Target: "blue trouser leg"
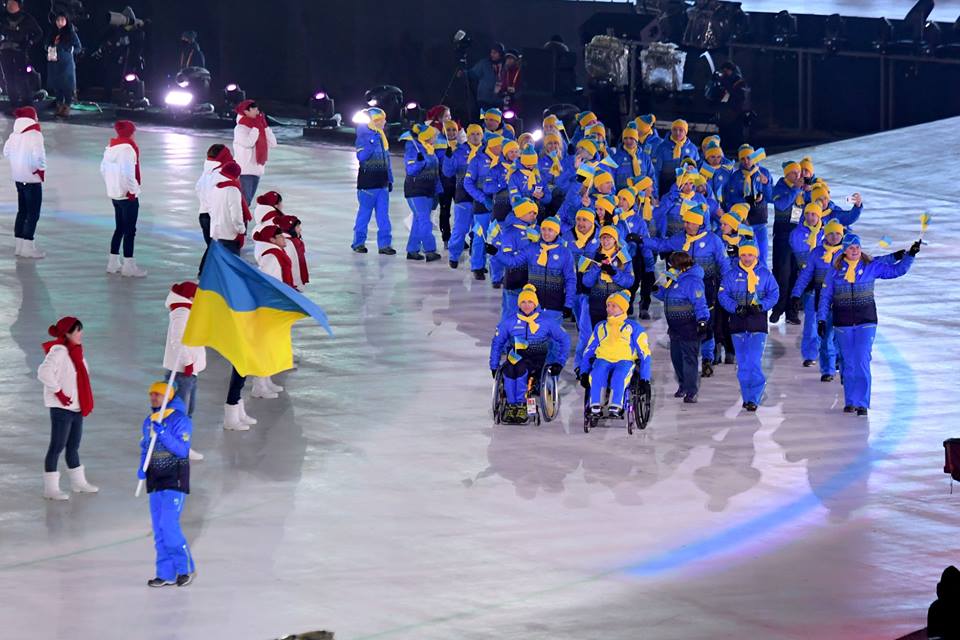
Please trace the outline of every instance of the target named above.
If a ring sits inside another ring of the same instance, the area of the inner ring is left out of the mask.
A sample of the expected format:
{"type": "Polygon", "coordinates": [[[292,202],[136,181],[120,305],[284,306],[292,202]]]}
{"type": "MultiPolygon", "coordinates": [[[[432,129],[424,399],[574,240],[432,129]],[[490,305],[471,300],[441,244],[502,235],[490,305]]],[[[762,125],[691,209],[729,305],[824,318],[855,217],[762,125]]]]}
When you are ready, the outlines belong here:
{"type": "MultiPolygon", "coordinates": [[[[491,279],[493,283],[499,283],[503,281],[505,269],[497,260],[490,260],[490,269],[491,279]]],[[[485,234],[485,237],[489,238],[494,225],[498,225],[500,223],[491,219],[485,234]]]]}
{"type": "Polygon", "coordinates": [[[453,213],[454,219],[450,239],[448,244],[449,256],[449,260],[453,262],[459,262],[464,249],[467,234],[469,233],[473,220],[473,203],[468,202],[464,203],[455,203],[453,207],[453,213]]]}
{"type": "Polygon", "coordinates": [[[376,221],[378,229],[377,237],[378,249],[391,247],[392,243],[392,227],[389,215],[389,192],[387,188],[381,188],[376,190],[375,211],[376,221]]]}
{"type": "MultiPolygon", "coordinates": [[[[707,338],[702,340],[700,344],[700,349],[701,359],[712,362],[715,354],[715,342],[714,333],[711,328],[707,338]]],[[[708,325],[712,326],[712,323],[716,321],[716,308],[710,308],[710,318],[708,321],[708,325]]]]}
{"type": "Polygon", "coordinates": [[[825,336],[819,343],[819,358],[820,370],[822,375],[834,375],[837,370],[838,347],[836,335],[832,320],[832,314],[829,314],[826,321],[826,326],[827,330],[825,336]]]}
{"type": "MultiPolygon", "coordinates": [[[[808,292],[803,294],[802,299],[804,315],[804,319],[801,342],[801,354],[803,360],[816,360],[820,351],[820,340],[817,333],[817,313],[815,308],[813,292],[808,292]]],[[[821,365],[821,374],[823,368],[821,365]]]]}
{"type": "Polygon", "coordinates": [[[490,220],[490,212],[483,213],[474,213],[473,220],[474,237],[471,247],[471,270],[480,270],[486,267],[485,239],[487,230],[490,220]]]}
{"type": "Polygon", "coordinates": [[[239,179],[242,194],[248,206],[252,208],[255,204],[254,199],[260,180],[260,176],[249,174],[245,175],[241,175],[239,179]]]}
{"type": "Polygon", "coordinates": [[[354,229],[352,248],[365,244],[367,238],[369,222],[372,214],[375,209],[378,229],[378,248],[389,247],[392,241],[391,228],[389,216],[389,194],[387,188],[371,189],[357,190],[358,208],[354,229]]]}
{"type": "Polygon", "coordinates": [[[433,199],[428,197],[419,196],[406,199],[413,214],[413,219],[406,249],[408,253],[415,253],[421,251],[436,252],[436,241],[433,235],[430,216],[433,199]]]}
{"type": "Polygon", "coordinates": [[[520,291],[519,289],[509,290],[511,289],[504,289],[502,296],[502,312],[501,319],[505,319],[518,313],[518,299],[520,291]]]}
{"type": "Polygon", "coordinates": [[[601,405],[603,397],[602,393],[604,388],[608,387],[610,376],[614,363],[597,358],[594,362],[590,372],[590,405],[601,405]]]}
{"type": "Polygon", "coordinates": [[[737,376],[744,404],[748,402],[759,404],[763,394],[766,380],[762,368],[762,360],[767,334],[762,332],[740,332],[732,335],[737,357],[737,376]]]}
{"type": "Polygon", "coordinates": [[[621,361],[613,364],[609,384],[611,390],[610,405],[616,407],[622,408],[624,405],[624,398],[627,387],[630,382],[634,367],[633,361],[621,361]]]}
{"type": "Polygon", "coordinates": [[[845,400],[845,405],[869,408],[870,404],[872,347],[876,332],[876,325],[871,324],[846,327],[835,327],[835,331],[840,348],[842,359],[843,381],[845,400]]]}
{"type": "Polygon", "coordinates": [[[699,351],[699,340],[685,340],[671,337],[670,342],[671,359],[680,389],[687,395],[697,395],[700,380],[699,351]]]}
{"type": "Polygon", "coordinates": [[[590,320],[589,307],[587,301],[587,296],[584,295],[578,318],[578,340],[576,345],[574,362],[575,368],[582,368],[582,357],[593,330],[590,320]]]}
{"type": "Polygon", "coordinates": [[[188,417],[192,417],[194,412],[197,382],[198,379],[196,375],[192,375],[188,376],[181,372],[175,374],[176,393],[174,394],[181,399],[187,409],[188,417]]]}
{"type": "Polygon", "coordinates": [[[156,576],[165,580],[175,580],[177,576],[193,572],[195,568],[187,542],[181,530],[179,520],[187,494],[173,490],[159,490],[150,493],[149,498],[156,553],[156,576]]]}
{"type": "Polygon", "coordinates": [[[521,359],[518,363],[512,364],[508,359],[503,366],[503,379],[506,398],[508,403],[513,404],[520,404],[525,402],[529,373],[525,362],[521,359]]]}
{"type": "Polygon", "coordinates": [[[760,224],[756,225],[750,225],[754,233],[755,240],[758,246],[759,253],[758,257],[760,264],[767,266],[768,244],[768,230],[766,224],[760,224]]]}

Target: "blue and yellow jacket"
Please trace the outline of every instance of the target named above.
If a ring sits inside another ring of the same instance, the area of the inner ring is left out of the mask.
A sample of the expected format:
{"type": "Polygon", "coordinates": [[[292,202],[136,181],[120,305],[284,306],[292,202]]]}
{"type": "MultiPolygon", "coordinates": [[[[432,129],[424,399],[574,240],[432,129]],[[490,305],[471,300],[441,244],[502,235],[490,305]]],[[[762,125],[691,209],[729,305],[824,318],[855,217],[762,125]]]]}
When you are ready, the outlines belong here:
{"type": "Polygon", "coordinates": [[[580,260],[582,256],[592,257],[599,248],[599,228],[595,226],[589,237],[579,240],[575,227],[563,232],[561,236],[571,254],[572,259],[575,267],[577,284],[576,289],[576,294],[585,294],[586,290],[582,285],[583,272],[579,270],[580,260]],[[582,241],[582,246],[577,243],[582,241]]]}
{"type": "Polygon", "coordinates": [[[754,292],[749,292],[748,273],[742,266],[738,263],[723,277],[718,298],[720,304],[729,314],[729,327],[731,333],[753,332],[768,333],[767,311],[775,305],[779,298],[779,288],[773,276],[766,267],[758,262],[753,270],[758,279],[754,292]],[[759,313],[751,313],[745,316],[736,316],[736,308],[741,305],[750,308],[754,306],[759,313]]]}
{"type": "Polygon", "coordinates": [[[542,240],[530,243],[513,259],[506,258],[504,262],[510,262],[511,266],[521,261],[526,262],[527,282],[535,286],[541,307],[553,311],[561,311],[565,308],[573,309],[577,286],[576,267],[571,253],[562,238],[558,237],[555,242],[548,245],[542,240]]]}
{"type": "Polygon", "coordinates": [[[795,285],[791,293],[792,297],[801,297],[809,288],[814,291],[816,301],[819,303],[819,299],[827,273],[833,269],[833,262],[842,250],[841,245],[831,246],[829,253],[822,241],[807,257],[806,261],[800,268],[795,285]]]}
{"type": "Polygon", "coordinates": [[[874,284],[877,279],[893,279],[906,274],[915,259],[908,254],[898,261],[894,261],[888,255],[865,264],[862,258],[854,269],[852,283],[847,281],[848,264],[845,258],[841,257],[839,268],[832,268],[827,272],[818,306],[818,319],[825,322],[831,313],[834,326],[843,327],[877,323],[877,315],[874,294],[874,284]]]}
{"type": "Polygon", "coordinates": [[[667,177],[674,178],[682,160],[688,157],[696,162],[700,161],[700,155],[696,146],[687,138],[681,147],[680,156],[674,159],[675,142],[668,136],[661,140],[651,154],[651,159],[653,167],[660,177],[667,177]]]}
{"type": "Polygon", "coordinates": [[[650,133],[643,139],[638,141],[638,145],[642,150],[651,160],[651,166],[653,166],[653,154],[662,141],[662,139],[656,129],[651,129],[650,133]]]}
{"type": "MultiPolygon", "coordinates": [[[[808,241],[813,230],[804,223],[800,223],[790,232],[789,239],[789,243],[796,260],[799,270],[804,269],[810,257],[811,250],[809,246],[808,241]]],[[[823,240],[822,224],[821,228],[816,231],[816,241],[814,245],[814,249],[820,246],[823,240]]]]}
{"type": "Polygon", "coordinates": [[[414,140],[408,140],[405,144],[405,151],[404,155],[406,171],[406,177],[404,183],[404,198],[425,197],[434,198],[443,192],[440,176],[439,161],[435,153],[428,152],[422,144],[414,140]],[[422,156],[422,160],[418,159],[418,155],[422,156]]]}
{"type": "Polygon", "coordinates": [[[617,163],[617,168],[614,173],[615,185],[618,191],[645,177],[649,176],[653,180],[655,193],[657,189],[658,176],[654,169],[649,157],[638,146],[637,153],[637,159],[640,165],[640,171],[638,175],[634,170],[632,156],[623,148],[617,149],[612,156],[612,160],[617,163]]]}
{"type": "Polygon", "coordinates": [[[380,134],[361,123],[357,128],[356,143],[356,155],[359,162],[357,181],[357,190],[367,190],[385,188],[394,182],[389,152],[385,149],[380,134]]]}
{"type": "Polygon", "coordinates": [[[645,242],[644,246],[657,253],[672,253],[678,251],[687,251],[702,270],[701,278],[712,283],[707,287],[708,299],[708,304],[712,305],[714,301],[714,292],[720,280],[731,268],[723,240],[717,235],[701,228],[701,232],[697,235],[702,237],[693,236],[687,249],[683,247],[688,244],[688,236],[683,230],[666,239],[652,238],[645,242]]]}
{"type": "Polygon", "coordinates": [[[630,288],[634,282],[634,276],[632,266],[632,258],[626,250],[621,249],[612,255],[610,264],[616,269],[612,276],[601,271],[600,264],[606,257],[600,247],[592,256],[586,255],[592,262],[581,260],[582,266],[578,266],[578,270],[583,271],[582,286],[587,292],[590,317],[594,323],[606,316],[606,300],[609,295],[630,288]]]}
{"type": "Polygon", "coordinates": [[[727,207],[740,203],[748,202],[747,197],[762,194],[763,198],[757,206],[752,206],[745,222],[750,225],[766,224],[768,220],[768,205],[772,199],[773,181],[770,172],[764,167],[756,165],[757,171],[752,173],[749,180],[746,179],[744,171],[738,167],[731,174],[730,178],[725,187],[724,202],[727,207]],[[766,176],[768,181],[765,186],[760,180],[761,174],[766,176]]]}
{"type": "Polygon", "coordinates": [[[180,397],[174,397],[168,404],[162,421],[157,411],[147,416],[142,423],[142,436],[140,442],[141,453],[138,471],[142,469],[151,439],[151,426],[153,422],[158,422],[164,427],[158,435],[146,476],[147,491],[172,490],[189,493],[189,462],[188,458],[192,433],[192,420],[187,416],[185,407],[180,397]]]}
{"type": "Polygon", "coordinates": [[[862,206],[853,206],[850,210],[845,210],[839,207],[834,201],[830,200],[827,208],[823,210],[823,214],[822,219],[828,221],[834,218],[838,220],[845,228],[848,232],[851,226],[858,220],[862,213],[862,206]]]}
{"type": "Polygon", "coordinates": [[[668,334],[673,338],[684,340],[698,340],[697,325],[699,321],[709,321],[710,314],[705,297],[702,268],[695,264],[689,269],[679,274],[676,280],[668,279],[664,286],[654,292],[653,296],[662,301],[664,306],[664,315],[668,324],[668,334]]]}
{"type": "Polygon", "coordinates": [[[720,165],[716,168],[711,167],[705,160],[701,161],[698,168],[700,172],[704,177],[717,202],[722,205],[724,190],[733,170],[735,169],[735,164],[727,158],[723,158],[720,165]]]}
{"type": "Polygon", "coordinates": [[[639,362],[638,374],[641,379],[649,381],[651,374],[651,352],[646,331],[639,322],[622,315],[615,319],[608,318],[599,322],[594,328],[585,349],[581,362],[581,374],[589,374],[596,359],[612,362],[620,362],[624,361],[639,362]]]}
{"type": "Polygon", "coordinates": [[[499,252],[491,258],[491,262],[496,262],[505,268],[503,285],[506,290],[519,290],[528,282],[527,265],[524,252],[527,246],[534,242],[539,240],[539,233],[535,224],[528,225],[519,219],[512,212],[507,215],[505,220],[492,229],[491,236],[487,242],[497,247],[499,252]]]}
{"type": "Polygon", "coordinates": [[[773,188],[771,194],[771,200],[774,207],[775,218],[774,227],[791,228],[802,223],[802,212],[805,206],[806,194],[800,184],[791,186],[787,181],[785,177],[781,177],[773,188]],[[798,222],[790,222],[794,212],[794,207],[798,207],[798,222]]]}
{"type": "MultiPolygon", "coordinates": [[[[445,155],[442,161],[442,172],[444,176],[455,178],[455,183],[454,202],[459,203],[473,202],[473,198],[464,186],[465,177],[470,164],[468,160],[471,149],[468,143],[458,144],[458,146],[449,157],[445,155]]],[[[478,150],[474,157],[481,154],[483,150],[478,150]]]]}
{"type": "Polygon", "coordinates": [[[570,348],[570,339],[557,320],[543,316],[542,309],[538,306],[530,316],[525,316],[519,312],[500,321],[492,341],[489,362],[490,370],[498,369],[501,356],[525,358],[529,360],[538,361],[542,360],[545,364],[565,364],[570,348]],[[535,318],[536,331],[532,330],[530,324],[520,317],[535,318]]]}
{"type": "Polygon", "coordinates": [[[530,176],[526,175],[523,171],[530,171],[525,167],[519,164],[511,174],[508,181],[508,189],[511,200],[515,200],[521,198],[530,198],[542,206],[549,204],[551,197],[551,193],[550,186],[547,180],[548,174],[544,174],[542,168],[538,165],[536,173],[532,174],[533,182],[532,187],[530,184],[530,176]],[[534,190],[537,186],[542,187],[544,194],[540,200],[535,199],[533,195],[534,190]]]}
{"type": "Polygon", "coordinates": [[[702,194],[694,192],[686,199],[675,185],[660,199],[658,206],[654,208],[653,216],[655,235],[661,238],[668,238],[683,230],[683,223],[681,217],[681,205],[685,203],[690,206],[700,203],[709,209],[709,204],[702,194]]]}
{"type": "Polygon", "coordinates": [[[494,209],[496,195],[502,192],[508,195],[507,186],[507,169],[502,157],[498,157],[496,166],[490,166],[493,161],[484,149],[478,152],[470,163],[464,177],[463,187],[474,200],[475,204],[475,212],[490,212],[494,209]]]}
{"type": "MultiPolygon", "coordinates": [[[[621,238],[625,239],[628,234],[635,234],[646,240],[650,238],[649,228],[641,213],[632,208],[619,214],[619,224],[622,234],[621,238]]],[[[644,244],[643,248],[638,248],[636,243],[629,242],[625,244],[630,253],[635,259],[639,256],[643,260],[644,266],[647,271],[653,271],[655,264],[655,256],[652,250],[644,244]]]]}

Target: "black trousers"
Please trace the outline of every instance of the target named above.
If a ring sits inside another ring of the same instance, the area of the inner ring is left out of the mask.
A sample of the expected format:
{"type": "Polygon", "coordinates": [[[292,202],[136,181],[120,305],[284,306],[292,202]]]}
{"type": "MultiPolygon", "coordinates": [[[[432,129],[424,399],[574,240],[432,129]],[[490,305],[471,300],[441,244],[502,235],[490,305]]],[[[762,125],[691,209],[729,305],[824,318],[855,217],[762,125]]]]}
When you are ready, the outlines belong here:
{"type": "Polygon", "coordinates": [[[772,313],[781,315],[787,312],[791,318],[799,316],[788,311],[788,304],[791,292],[795,284],[799,270],[797,262],[789,243],[789,236],[795,225],[779,227],[776,223],[773,230],[772,249],[772,273],[779,287],[780,295],[778,300],[772,309],[772,313]]]}
{"type": "Polygon", "coordinates": [[[115,230],[110,243],[110,253],[116,256],[120,251],[122,242],[124,258],[131,258],[134,254],[134,242],[139,209],[139,199],[130,199],[112,200],[115,214],[115,230]]]}
{"type": "Polygon", "coordinates": [[[23,50],[7,49],[0,52],[0,68],[4,77],[11,108],[15,108],[27,104],[31,99],[26,70],[28,62],[26,54],[23,50]]]}
{"type": "Polygon", "coordinates": [[[439,227],[441,232],[442,242],[448,243],[451,236],[451,211],[453,195],[453,190],[445,190],[438,196],[439,210],[439,227]]]}
{"type": "Polygon", "coordinates": [[[18,198],[18,208],[15,220],[14,234],[16,238],[33,240],[40,213],[42,202],[42,182],[31,183],[15,182],[18,198]]]}
{"type": "Polygon", "coordinates": [[[719,354],[720,346],[722,346],[726,354],[734,354],[735,352],[729,325],[729,315],[725,309],[718,303],[714,309],[714,323],[715,353],[719,354]]]}
{"type": "Polygon", "coordinates": [[[246,378],[245,376],[240,376],[236,369],[234,367],[231,372],[231,376],[227,395],[226,404],[231,405],[235,405],[239,402],[246,378]]]}
{"type": "Polygon", "coordinates": [[[198,217],[199,222],[206,247],[203,253],[198,270],[198,278],[202,273],[211,241],[210,230],[210,217],[209,213],[200,213],[198,217]]]}
{"type": "Polygon", "coordinates": [[[65,457],[68,468],[73,469],[80,466],[79,447],[82,435],[83,417],[79,411],[72,411],[61,408],[50,408],[51,426],[51,433],[50,440],[44,463],[45,472],[57,472],[58,461],[60,454],[65,451],[65,457]]]}
{"type": "Polygon", "coordinates": [[[652,289],[655,280],[655,274],[653,270],[647,272],[642,254],[639,251],[632,259],[633,269],[635,276],[633,285],[630,286],[631,298],[628,311],[628,315],[632,315],[634,303],[637,302],[637,293],[639,290],[640,295],[639,300],[639,309],[646,311],[650,309],[652,289]]]}

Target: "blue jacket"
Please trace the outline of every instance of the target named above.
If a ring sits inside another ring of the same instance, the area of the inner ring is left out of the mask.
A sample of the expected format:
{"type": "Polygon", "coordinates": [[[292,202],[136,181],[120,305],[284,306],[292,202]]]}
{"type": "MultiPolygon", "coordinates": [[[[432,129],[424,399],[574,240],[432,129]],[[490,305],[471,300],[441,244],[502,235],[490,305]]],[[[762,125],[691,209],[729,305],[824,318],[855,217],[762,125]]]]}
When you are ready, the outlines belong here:
{"type": "Polygon", "coordinates": [[[697,326],[700,321],[708,322],[710,315],[705,296],[702,268],[695,264],[689,269],[681,273],[676,281],[670,281],[669,286],[664,286],[653,292],[653,296],[662,301],[664,306],[664,315],[668,324],[668,336],[683,340],[698,340],[697,326]]]}
{"type": "Polygon", "coordinates": [[[862,259],[855,272],[855,279],[853,283],[847,282],[845,278],[847,267],[845,260],[841,260],[840,269],[833,268],[827,272],[818,308],[818,319],[825,322],[832,312],[833,325],[842,327],[878,323],[874,295],[874,284],[877,279],[893,279],[906,274],[915,258],[907,254],[897,263],[887,257],[873,260],[865,265],[862,259]]]}
{"type": "Polygon", "coordinates": [[[418,141],[410,140],[405,143],[405,151],[404,156],[406,171],[406,177],[404,183],[404,198],[423,197],[435,198],[444,191],[440,179],[439,161],[435,153],[429,153],[418,141]]]}
{"type": "Polygon", "coordinates": [[[705,160],[701,161],[699,168],[702,174],[705,166],[708,172],[712,170],[714,172],[709,177],[705,176],[708,187],[717,203],[721,205],[723,204],[724,191],[727,183],[728,183],[735,165],[724,159],[719,167],[715,169],[709,166],[705,160]]]}
{"type": "Polygon", "coordinates": [[[779,288],[774,277],[766,267],[758,262],[753,271],[760,278],[752,295],[748,290],[748,273],[739,265],[739,261],[723,278],[718,298],[720,304],[729,314],[729,328],[731,334],[746,332],[768,333],[767,311],[775,305],[779,298],[779,288]],[[737,316],[736,309],[741,305],[751,309],[746,316],[737,316]]]}
{"type": "MultiPolygon", "coordinates": [[[[639,363],[637,373],[642,380],[649,381],[651,376],[651,360],[650,351],[647,332],[638,321],[629,318],[624,321],[623,331],[629,330],[633,360],[639,363]]],[[[581,362],[581,375],[590,373],[596,358],[596,351],[601,341],[607,337],[607,320],[601,320],[594,328],[583,354],[581,362]]]]}
{"type": "Polygon", "coordinates": [[[504,267],[505,271],[503,283],[504,288],[508,290],[517,290],[522,288],[528,281],[526,260],[522,257],[527,246],[533,242],[528,238],[527,229],[536,230],[536,225],[528,225],[519,219],[511,212],[504,221],[491,232],[491,237],[488,242],[499,249],[498,253],[491,258],[491,262],[495,262],[504,267]]]}
{"type": "Polygon", "coordinates": [[[467,170],[464,180],[464,188],[474,200],[476,204],[475,211],[481,211],[490,212],[494,210],[495,199],[501,192],[508,195],[508,186],[506,174],[506,167],[501,157],[496,166],[491,166],[491,159],[482,149],[476,155],[467,170]]]}
{"type": "Polygon", "coordinates": [[[675,177],[681,161],[685,158],[689,157],[697,163],[700,159],[700,155],[696,146],[687,138],[681,148],[681,152],[679,158],[674,159],[673,154],[675,144],[668,135],[656,147],[652,152],[651,157],[652,164],[654,169],[661,178],[665,176],[675,177]]]}
{"type": "Polygon", "coordinates": [[[854,206],[849,210],[845,210],[837,206],[835,202],[831,200],[828,204],[828,208],[824,209],[822,219],[828,221],[831,219],[836,219],[849,231],[851,226],[858,220],[862,213],[862,206],[854,206]]]}
{"type": "MultiPolygon", "coordinates": [[[[789,239],[789,243],[792,251],[796,259],[798,269],[803,270],[810,257],[811,250],[807,242],[810,236],[812,230],[804,224],[799,224],[790,232],[789,239]]],[[[813,249],[817,248],[822,244],[823,238],[822,226],[817,232],[817,239],[813,249]]]]}
{"type": "MultiPolygon", "coordinates": [[[[704,237],[691,243],[688,252],[702,271],[701,276],[705,281],[712,281],[712,285],[707,287],[708,304],[712,306],[715,287],[719,284],[720,279],[727,274],[731,267],[726,251],[723,240],[714,233],[707,231],[704,237]]],[[[666,239],[652,238],[644,243],[645,249],[649,244],[649,249],[657,253],[671,253],[682,250],[686,240],[686,232],[682,230],[666,239]]]]}
{"type": "MultiPolygon", "coordinates": [[[[553,159],[544,151],[538,151],[539,155],[539,169],[543,178],[546,182],[552,197],[559,182],[560,175],[554,176],[551,172],[553,164],[553,159]]],[[[561,158],[561,175],[563,167],[563,160],[566,158],[561,158]]]]}
{"type": "Polygon", "coordinates": [[[515,348],[517,341],[526,342],[526,348],[516,350],[522,357],[537,360],[543,358],[545,364],[565,364],[570,348],[570,339],[557,320],[543,316],[541,307],[537,307],[534,313],[541,313],[536,320],[538,327],[536,333],[531,332],[528,323],[519,319],[520,311],[500,321],[492,341],[490,353],[489,366],[492,371],[499,367],[501,357],[515,348]]]}
{"type": "Polygon", "coordinates": [[[788,227],[792,229],[795,225],[802,223],[802,212],[805,205],[805,193],[800,185],[792,186],[788,185],[785,178],[780,178],[772,189],[771,200],[774,207],[775,218],[774,227],[788,227]],[[799,216],[796,221],[791,221],[795,206],[800,210],[796,212],[799,216]]]}
{"type": "Polygon", "coordinates": [[[357,126],[356,147],[356,155],[359,162],[357,181],[357,189],[363,190],[385,188],[393,183],[393,177],[389,152],[385,149],[380,135],[363,124],[357,126]]]}
{"type": "Polygon", "coordinates": [[[640,173],[636,175],[633,169],[633,163],[630,154],[623,148],[616,150],[612,157],[613,161],[617,163],[617,168],[614,173],[615,185],[617,190],[627,187],[629,180],[637,181],[648,176],[653,180],[655,193],[657,190],[657,185],[658,177],[648,156],[642,150],[638,148],[637,153],[637,158],[640,164],[640,173]]]}
{"type": "Polygon", "coordinates": [[[734,204],[748,202],[745,196],[759,194],[763,196],[761,202],[751,207],[746,223],[750,225],[766,224],[768,220],[768,206],[772,199],[773,182],[772,177],[768,170],[762,166],[758,166],[758,171],[753,173],[748,184],[748,193],[745,193],[745,178],[743,170],[738,167],[731,174],[725,188],[724,203],[728,208],[734,204]],[[767,177],[768,182],[765,186],[760,180],[761,174],[767,177]]]}
{"type": "MultiPolygon", "coordinates": [[[[186,413],[186,409],[180,397],[175,397],[167,404],[168,416],[159,422],[160,426],[157,430],[157,438],[150,464],[145,475],[148,493],[159,490],[174,490],[189,494],[189,462],[188,457],[192,432],[192,422],[186,413]]],[[[142,470],[151,438],[151,423],[154,411],[143,420],[142,429],[140,463],[138,467],[138,477],[144,478],[142,470]]]]}
{"type": "Polygon", "coordinates": [[[479,102],[490,104],[494,104],[500,101],[495,91],[497,79],[497,74],[494,69],[493,64],[489,58],[485,58],[475,63],[467,72],[469,80],[476,83],[476,97],[479,102]]]}
{"type": "Polygon", "coordinates": [[[654,128],[644,140],[638,142],[640,147],[643,151],[651,160],[651,166],[653,166],[653,155],[657,148],[661,144],[662,139],[657,131],[654,128]]]}
{"type": "MultiPolygon", "coordinates": [[[[458,203],[473,202],[473,197],[465,190],[464,182],[469,163],[467,159],[471,150],[469,144],[465,143],[457,146],[457,147],[450,156],[444,155],[441,168],[443,175],[449,178],[455,178],[455,186],[454,201],[458,203]]],[[[476,156],[481,154],[483,150],[478,150],[476,156]]]]}
{"type": "Polygon", "coordinates": [[[806,261],[800,268],[795,285],[791,293],[792,297],[801,297],[809,288],[814,291],[818,305],[820,296],[827,273],[833,269],[832,262],[839,254],[840,249],[833,255],[833,259],[824,262],[825,251],[822,241],[807,257],[806,261]]]}
{"type": "MultiPolygon", "coordinates": [[[[660,200],[658,206],[654,208],[653,213],[654,229],[651,235],[662,238],[668,238],[683,230],[683,222],[681,218],[681,193],[675,184],[660,200]]],[[[690,199],[685,201],[691,205],[702,203],[709,209],[709,204],[704,196],[698,193],[693,193],[690,199]]]]}
{"type": "Polygon", "coordinates": [[[591,237],[587,240],[582,248],[578,247],[576,241],[576,232],[574,228],[563,232],[561,236],[571,254],[576,274],[577,283],[576,290],[576,294],[585,294],[587,290],[584,287],[582,281],[583,277],[583,273],[579,271],[579,267],[580,257],[585,256],[590,257],[594,255],[599,248],[599,228],[595,227],[591,237]]]}
{"type": "Polygon", "coordinates": [[[561,311],[565,308],[573,309],[577,285],[576,269],[573,256],[561,237],[552,244],[558,245],[547,252],[547,263],[544,267],[538,263],[543,241],[527,244],[522,251],[513,258],[505,256],[505,260],[514,265],[518,262],[526,262],[527,282],[536,287],[538,299],[542,308],[554,311],[561,311]]]}
{"type": "Polygon", "coordinates": [[[595,262],[585,268],[581,282],[583,287],[587,292],[591,325],[606,317],[606,300],[609,295],[625,289],[630,289],[634,282],[634,276],[632,266],[632,258],[626,250],[622,249],[612,256],[611,264],[615,270],[614,275],[606,277],[598,264],[604,259],[599,246],[595,253],[585,256],[595,262]]]}
{"type": "Polygon", "coordinates": [[[511,201],[521,198],[530,198],[542,206],[549,203],[551,198],[551,192],[547,180],[548,174],[545,175],[538,165],[538,177],[535,179],[534,188],[538,186],[543,189],[543,197],[538,201],[533,195],[533,189],[527,188],[528,178],[521,172],[527,170],[526,167],[519,167],[513,171],[508,181],[508,188],[511,201]]]}
{"type": "MultiPolygon", "coordinates": [[[[620,213],[620,220],[619,224],[622,229],[623,234],[622,238],[625,242],[626,235],[635,234],[646,240],[650,238],[649,228],[641,213],[633,209],[620,213]]],[[[653,271],[656,258],[652,250],[644,244],[642,248],[638,248],[637,244],[632,242],[627,242],[626,245],[631,255],[635,258],[639,255],[641,256],[646,270],[653,271]]]]}
{"type": "MultiPolygon", "coordinates": [[[[75,57],[81,53],[82,45],[75,29],[71,26],[68,37],[62,39],[56,44],[57,62],[47,62],[47,77],[48,87],[55,92],[58,90],[71,95],[76,89],[76,72],[75,57]]],[[[52,46],[52,40],[48,40],[47,46],[52,46]]]]}

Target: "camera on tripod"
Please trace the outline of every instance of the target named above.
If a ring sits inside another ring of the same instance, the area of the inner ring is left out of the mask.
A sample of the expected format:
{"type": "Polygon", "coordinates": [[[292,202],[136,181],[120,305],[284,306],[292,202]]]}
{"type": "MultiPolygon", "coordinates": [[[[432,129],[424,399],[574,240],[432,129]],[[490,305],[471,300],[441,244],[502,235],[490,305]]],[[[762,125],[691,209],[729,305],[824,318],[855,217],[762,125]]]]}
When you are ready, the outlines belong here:
{"type": "Polygon", "coordinates": [[[57,16],[64,15],[73,25],[90,18],[90,14],[84,7],[82,0],[52,0],[50,11],[48,17],[50,22],[54,23],[57,16]]]}
{"type": "Polygon", "coordinates": [[[454,34],[453,39],[455,47],[455,55],[460,66],[466,67],[467,63],[467,56],[469,49],[472,44],[472,39],[465,30],[460,29],[454,34]]]}

